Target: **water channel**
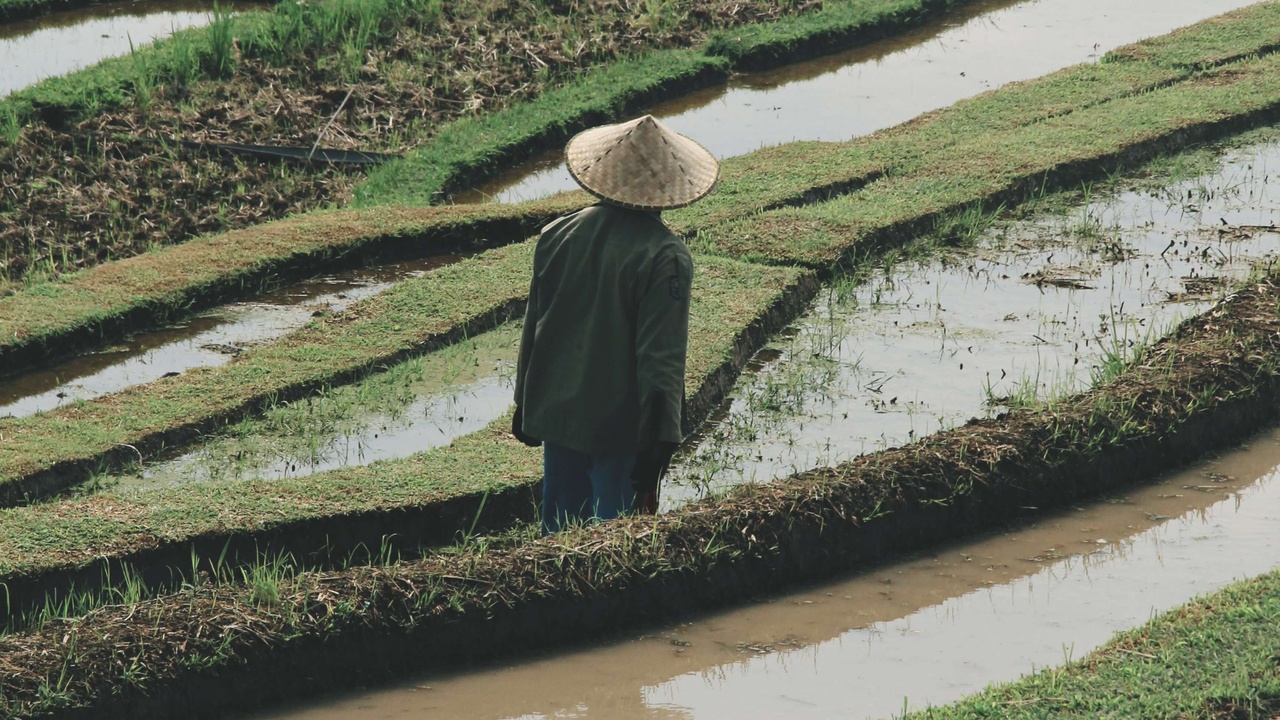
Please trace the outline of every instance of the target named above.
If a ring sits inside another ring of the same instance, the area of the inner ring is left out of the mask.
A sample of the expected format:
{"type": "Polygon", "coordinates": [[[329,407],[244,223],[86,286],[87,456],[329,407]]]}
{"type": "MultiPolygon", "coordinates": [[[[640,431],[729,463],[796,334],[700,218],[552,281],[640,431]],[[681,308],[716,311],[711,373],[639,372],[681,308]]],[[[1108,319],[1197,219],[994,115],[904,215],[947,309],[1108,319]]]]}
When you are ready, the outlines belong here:
{"type": "MultiPolygon", "coordinates": [[[[799,140],[842,141],[905,122],[921,114],[1012,82],[1041,76],[1070,65],[1095,61],[1111,49],[1148,37],[1160,35],[1226,11],[1252,4],[1252,0],[1081,0],[1074,2],[1052,0],[1012,3],[1006,1],[973,3],[952,11],[941,20],[906,33],[831,56],[770,71],[736,76],[725,86],[706,89],[648,110],[677,131],[703,143],[717,157],[739,156],[759,148],[799,140]]],[[[483,187],[456,195],[455,202],[513,202],[541,197],[577,187],[564,166],[558,150],[510,170],[483,187]]]]}
{"type": "Polygon", "coordinates": [[[988,685],[1081,657],[1118,632],[1230,582],[1280,567],[1280,431],[1268,430],[1244,447],[1142,487],[1118,489],[1116,496],[1043,517],[1036,522],[732,610],[608,641],[598,646],[450,675],[413,678],[394,687],[318,701],[305,707],[254,715],[255,720],[364,720],[428,717],[439,720],[628,719],[887,718],[902,711],[951,702],[988,685]]]}
{"type": "Polygon", "coordinates": [[[194,368],[223,364],[247,348],[269,342],[305,325],[318,312],[338,313],[356,301],[379,294],[396,283],[457,260],[458,255],[443,255],[344,272],[266,292],[249,302],[232,303],[195,316],[183,322],[138,334],[123,343],[65,360],[0,384],[0,416],[20,417],[121,390],[194,368]]]}
{"type": "MultiPolygon", "coordinates": [[[[202,0],[141,0],[134,2],[101,4],[0,25],[0,98],[46,78],[60,76],[89,66],[111,57],[128,55],[131,49],[168,36],[179,30],[210,24],[213,3],[202,0]]],[[[222,6],[235,11],[261,6],[243,2],[223,2],[222,6]]]]}

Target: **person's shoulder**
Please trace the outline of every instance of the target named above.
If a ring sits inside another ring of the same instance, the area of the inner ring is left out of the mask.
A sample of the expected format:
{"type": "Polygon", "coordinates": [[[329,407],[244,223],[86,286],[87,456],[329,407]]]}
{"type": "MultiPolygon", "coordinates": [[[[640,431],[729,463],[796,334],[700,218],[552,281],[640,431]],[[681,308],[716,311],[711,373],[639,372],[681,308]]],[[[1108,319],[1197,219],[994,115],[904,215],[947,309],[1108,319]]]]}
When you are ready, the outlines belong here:
{"type": "Polygon", "coordinates": [[[571,223],[574,219],[582,217],[586,213],[591,210],[594,206],[589,207],[561,216],[551,221],[542,227],[540,232],[544,234],[551,232],[557,228],[565,225],[571,223]]]}

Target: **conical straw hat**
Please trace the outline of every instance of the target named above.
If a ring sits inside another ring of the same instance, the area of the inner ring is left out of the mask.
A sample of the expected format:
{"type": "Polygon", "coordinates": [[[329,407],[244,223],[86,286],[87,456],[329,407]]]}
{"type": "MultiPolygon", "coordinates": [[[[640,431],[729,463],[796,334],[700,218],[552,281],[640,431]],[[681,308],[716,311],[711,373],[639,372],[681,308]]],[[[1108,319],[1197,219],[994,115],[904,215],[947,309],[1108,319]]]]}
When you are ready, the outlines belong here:
{"type": "Polygon", "coordinates": [[[652,116],[647,115],[636,120],[589,129],[576,135],[566,147],[566,159],[570,173],[583,188],[600,198],[620,206],[644,210],[661,210],[682,207],[701,198],[711,191],[718,179],[719,165],[716,159],[701,145],[669,129],[652,116]]]}

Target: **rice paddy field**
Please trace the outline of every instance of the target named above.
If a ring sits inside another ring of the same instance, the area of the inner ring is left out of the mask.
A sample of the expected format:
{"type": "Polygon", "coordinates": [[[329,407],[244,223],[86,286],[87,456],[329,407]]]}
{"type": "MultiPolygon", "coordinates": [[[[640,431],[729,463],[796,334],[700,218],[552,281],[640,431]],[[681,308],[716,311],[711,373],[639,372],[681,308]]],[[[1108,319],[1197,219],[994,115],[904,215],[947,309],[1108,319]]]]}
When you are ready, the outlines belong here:
{"type": "Polygon", "coordinates": [[[1061,718],[1276,719],[1280,713],[1280,174],[1280,3],[1275,0],[786,0],[335,0],[279,3],[94,3],[0,0],[0,603],[0,710],[6,718],[895,718],[1061,718]],[[536,232],[548,221],[591,202],[559,164],[564,142],[580,129],[645,113],[702,142],[722,160],[721,183],[708,199],[662,217],[688,243],[695,263],[682,445],[664,482],[661,511],[541,536],[536,523],[542,454],[510,437],[513,378],[536,232]]]}

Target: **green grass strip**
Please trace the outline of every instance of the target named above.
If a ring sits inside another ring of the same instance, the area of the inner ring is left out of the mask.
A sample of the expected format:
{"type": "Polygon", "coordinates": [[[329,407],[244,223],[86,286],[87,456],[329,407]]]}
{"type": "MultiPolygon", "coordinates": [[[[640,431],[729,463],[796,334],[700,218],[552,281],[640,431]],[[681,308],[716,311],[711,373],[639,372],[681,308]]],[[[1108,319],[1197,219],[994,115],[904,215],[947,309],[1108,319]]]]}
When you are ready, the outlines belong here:
{"type": "Polygon", "coordinates": [[[827,266],[853,254],[871,252],[890,241],[901,242],[921,231],[941,215],[977,204],[1017,203],[1033,192],[1064,187],[1084,179],[1096,178],[1165,151],[1249,125],[1273,122],[1280,114],[1280,55],[1270,55],[1229,65],[1202,77],[1140,95],[1127,97],[1001,133],[975,137],[939,151],[852,194],[810,206],[780,209],[715,227],[700,234],[698,249],[754,260],[827,266]]]}
{"type": "Polygon", "coordinates": [[[909,714],[911,720],[1007,720],[1053,718],[1141,718],[1148,720],[1191,718],[1246,720],[1271,720],[1280,709],[1280,570],[1239,582],[1159,616],[1140,628],[1118,634],[1105,646],[1082,659],[1058,668],[1044,670],[1015,682],[996,686],[952,705],[909,714]]]}
{"type": "Polygon", "coordinates": [[[107,263],[54,280],[40,282],[0,300],[0,365],[9,373],[68,350],[136,327],[152,325],[224,299],[256,294],[263,285],[374,257],[418,256],[463,249],[478,249],[524,239],[555,217],[582,206],[585,196],[579,194],[519,205],[489,205],[318,212],[223,234],[208,236],[116,262],[107,263]]]}
{"type": "MultiPolygon", "coordinates": [[[[540,454],[510,439],[507,417],[450,445],[406,458],[277,481],[196,483],[171,490],[152,490],[128,495],[92,495],[0,511],[0,583],[7,577],[41,575],[88,566],[101,557],[115,558],[197,538],[277,533],[281,528],[345,516],[418,508],[468,497],[529,487],[540,477],[540,454]]],[[[722,258],[696,257],[686,389],[692,399],[708,384],[724,382],[717,376],[724,365],[741,367],[751,353],[742,354],[741,337],[797,288],[811,282],[811,274],[798,268],[762,268],[722,258]]],[[[464,310],[465,301],[456,296],[467,287],[512,286],[505,281],[509,273],[519,274],[526,288],[532,242],[488,253],[499,257],[467,263],[452,272],[436,272],[426,277],[420,287],[365,311],[375,332],[360,335],[359,342],[385,342],[381,352],[395,351],[396,341],[379,341],[382,332],[401,338],[401,343],[420,340],[417,334],[403,335],[406,322],[394,313],[398,307],[440,303],[432,298],[449,298],[454,311],[432,313],[439,327],[476,315],[478,310],[464,310]]],[[[317,374],[315,364],[338,367],[357,345],[354,332],[342,336],[341,345],[330,335],[332,352],[298,340],[268,354],[234,361],[226,373],[213,372],[179,395],[176,391],[129,408],[92,414],[109,424],[111,417],[140,420],[143,412],[210,412],[170,401],[187,397],[214,402],[200,394],[210,382],[242,395],[230,378],[280,380],[279,373],[292,366],[274,364],[279,357],[297,358],[317,374]]],[[[107,447],[111,439],[94,444],[87,436],[85,419],[67,418],[41,433],[61,441],[80,441],[88,453],[107,447]],[[73,438],[59,434],[79,427],[73,438]]],[[[477,307],[485,310],[507,300],[483,293],[477,307]]],[[[22,442],[48,448],[53,441],[30,436],[22,442]]],[[[153,419],[155,428],[170,420],[167,416],[153,419]]]]}

